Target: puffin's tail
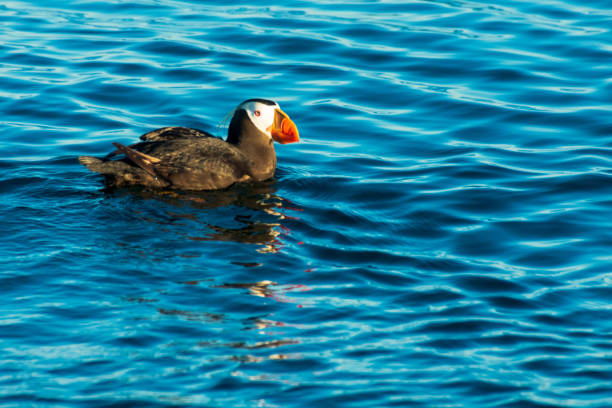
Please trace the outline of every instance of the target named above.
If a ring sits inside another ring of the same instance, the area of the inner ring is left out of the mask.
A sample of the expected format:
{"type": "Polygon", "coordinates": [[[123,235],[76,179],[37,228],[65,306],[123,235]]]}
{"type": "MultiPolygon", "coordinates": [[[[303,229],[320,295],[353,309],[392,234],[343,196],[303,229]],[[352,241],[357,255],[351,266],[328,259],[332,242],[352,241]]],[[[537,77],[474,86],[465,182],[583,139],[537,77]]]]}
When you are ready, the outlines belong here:
{"type": "Polygon", "coordinates": [[[78,160],[82,165],[86,166],[89,170],[105,175],[119,176],[124,173],[129,173],[133,171],[134,167],[120,161],[107,160],[94,157],[90,156],[79,156],[78,160]]]}
{"type": "Polygon", "coordinates": [[[92,171],[104,174],[105,166],[106,162],[100,159],[90,156],[79,156],[78,160],[81,164],[85,166],[92,171]]]}
{"type": "Polygon", "coordinates": [[[163,179],[154,177],[139,167],[127,163],[121,160],[109,160],[101,159],[89,156],[80,156],[78,159],[81,164],[87,167],[91,171],[102,174],[106,177],[106,181],[111,185],[120,186],[124,185],[139,184],[158,187],[165,187],[170,184],[163,179]]]}

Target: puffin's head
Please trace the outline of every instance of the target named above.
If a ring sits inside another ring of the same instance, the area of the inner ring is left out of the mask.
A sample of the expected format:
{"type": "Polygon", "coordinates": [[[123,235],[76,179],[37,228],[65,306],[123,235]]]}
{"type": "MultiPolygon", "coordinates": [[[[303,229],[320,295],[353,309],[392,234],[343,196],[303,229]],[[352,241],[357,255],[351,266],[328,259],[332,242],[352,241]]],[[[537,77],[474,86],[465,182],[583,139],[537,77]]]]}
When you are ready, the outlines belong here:
{"type": "Polygon", "coordinates": [[[244,110],[248,118],[257,129],[274,140],[282,144],[297,142],[299,141],[299,134],[296,126],[286,113],[282,111],[277,103],[273,101],[264,99],[250,99],[243,102],[237,107],[235,113],[244,110]]]}

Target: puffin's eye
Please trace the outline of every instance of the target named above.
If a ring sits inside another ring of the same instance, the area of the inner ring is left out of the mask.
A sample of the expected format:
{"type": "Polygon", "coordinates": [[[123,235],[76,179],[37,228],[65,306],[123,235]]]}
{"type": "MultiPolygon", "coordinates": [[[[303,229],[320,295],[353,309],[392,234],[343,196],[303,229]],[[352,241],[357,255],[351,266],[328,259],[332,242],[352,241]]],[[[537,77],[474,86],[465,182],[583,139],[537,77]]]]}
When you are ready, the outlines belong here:
{"type": "Polygon", "coordinates": [[[262,114],[261,113],[259,110],[255,110],[254,113],[255,116],[258,117],[262,114]]]}

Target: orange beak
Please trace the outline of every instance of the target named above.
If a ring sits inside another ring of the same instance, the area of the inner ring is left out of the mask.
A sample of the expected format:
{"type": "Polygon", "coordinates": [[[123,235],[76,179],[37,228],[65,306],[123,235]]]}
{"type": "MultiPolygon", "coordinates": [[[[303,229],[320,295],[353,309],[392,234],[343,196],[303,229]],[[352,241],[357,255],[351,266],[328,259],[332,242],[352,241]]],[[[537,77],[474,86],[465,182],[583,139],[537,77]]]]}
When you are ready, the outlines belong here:
{"type": "Polygon", "coordinates": [[[293,143],[299,141],[299,133],[296,126],[292,120],[283,111],[279,109],[275,109],[274,121],[271,127],[271,134],[273,139],[278,142],[282,144],[293,143]]]}

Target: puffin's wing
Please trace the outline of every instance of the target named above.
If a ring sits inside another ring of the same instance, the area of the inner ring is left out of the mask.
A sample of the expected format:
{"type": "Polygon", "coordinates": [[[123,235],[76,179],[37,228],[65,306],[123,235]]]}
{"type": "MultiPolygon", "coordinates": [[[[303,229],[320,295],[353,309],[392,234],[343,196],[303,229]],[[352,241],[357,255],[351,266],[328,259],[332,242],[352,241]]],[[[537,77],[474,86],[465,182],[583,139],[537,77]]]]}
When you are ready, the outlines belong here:
{"type": "Polygon", "coordinates": [[[230,147],[222,140],[214,138],[192,142],[184,140],[162,143],[140,143],[140,148],[151,148],[152,150],[145,153],[119,143],[113,143],[119,152],[125,154],[127,158],[157,180],[166,182],[176,188],[196,190],[208,190],[224,188],[236,182],[250,180],[252,176],[248,167],[248,160],[239,150],[230,147]],[[178,149],[166,153],[155,149],[169,144],[178,149]],[[189,150],[177,148],[186,144],[191,146],[189,150]]]}
{"type": "MultiPolygon", "coordinates": [[[[165,128],[160,128],[139,136],[141,140],[147,142],[161,142],[179,139],[202,138],[209,138],[214,136],[202,130],[183,127],[163,127],[165,128]]],[[[118,149],[105,156],[105,160],[110,159],[118,154],[126,152],[118,149]]],[[[142,142],[130,145],[129,148],[137,148],[141,146],[142,142]]]]}
{"type": "Polygon", "coordinates": [[[175,139],[180,138],[192,138],[213,137],[212,135],[202,130],[183,127],[166,127],[157,129],[140,136],[141,141],[166,141],[175,139]]]}

